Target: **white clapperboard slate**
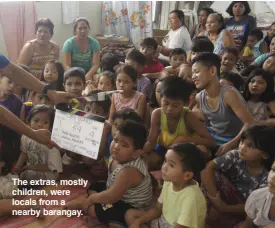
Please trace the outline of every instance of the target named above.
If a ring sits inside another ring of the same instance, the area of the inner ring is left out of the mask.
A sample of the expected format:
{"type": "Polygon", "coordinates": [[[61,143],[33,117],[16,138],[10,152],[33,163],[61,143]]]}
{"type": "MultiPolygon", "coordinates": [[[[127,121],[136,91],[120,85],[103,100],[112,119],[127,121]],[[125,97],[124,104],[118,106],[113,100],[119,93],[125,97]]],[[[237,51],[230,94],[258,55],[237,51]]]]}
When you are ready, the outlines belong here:
{"type": "Polygon", "coordinates": [[[91,114],[89,116],[85,115],[85,117],[70,113],[71,112],[62,111],[57,109],[55,114],[55,118],[53,128],[51,139],[60,147],[75,153],[89,157],[93,159],[97,159],[99,151],[100,144],[103,131],[105,119],[102,117],[91,114]]]}

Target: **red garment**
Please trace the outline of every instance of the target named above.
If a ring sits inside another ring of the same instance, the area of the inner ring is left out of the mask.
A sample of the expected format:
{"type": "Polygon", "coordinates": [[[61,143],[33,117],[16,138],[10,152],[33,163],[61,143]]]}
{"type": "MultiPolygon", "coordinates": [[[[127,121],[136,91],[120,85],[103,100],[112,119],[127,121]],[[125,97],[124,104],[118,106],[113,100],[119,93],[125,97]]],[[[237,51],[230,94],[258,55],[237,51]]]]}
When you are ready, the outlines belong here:
{"type": "Polygon", "coordinates": [[[163,71],[164,67],[160,62],[155,59],[154,58],[151,65],[146,65],[141,72],[142,74],[149,73],[155,73],[163,71]]]}

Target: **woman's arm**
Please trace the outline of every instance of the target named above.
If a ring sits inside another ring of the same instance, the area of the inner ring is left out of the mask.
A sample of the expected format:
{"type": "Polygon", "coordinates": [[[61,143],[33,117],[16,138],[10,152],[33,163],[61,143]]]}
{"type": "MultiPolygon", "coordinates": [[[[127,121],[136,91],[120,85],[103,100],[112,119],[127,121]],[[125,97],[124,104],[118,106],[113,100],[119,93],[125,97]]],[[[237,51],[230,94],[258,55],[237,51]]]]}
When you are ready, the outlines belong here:
{"type": "Polygon", "coordinates": [[[93,55],[92,63],[92,67],[86,75],[86,77],[85,75],[86,80],[92,80],[93,82],[93,76],[96,72],[97,74],[97,71],[100,65],[100,52],[98,51],[96,52],[94,52],[93,55]]]}
{"type": "Polygon", "coordinates": [[[25,135],[30,138],[31,138],[40,143],[45,144],[50,144],[50,131],[46,130],[33,130],[30,128],[17,117],[12,113],[8,110],[6,109],[2,106],[0,106],[0,123],[17,132],[20,134],[25,135]]]}
{"type": "Polygon", "coordinates": [[[68,52],[63,52],[63,65],[65,70],[69,70],[67,69],[71,68],[71,54],[68,52]]]}
{"type": "Polygon", "coordinates": [[[140,95],[142,96],[140,97],[138,102],[136,111],[140,116],[143,120],[145,116],[146,106],[146,99],[144,95],[140,95]]]}
{"type": "Polygon", "coordinates": [[[19,55],[17,62],[20,64],[28,65],[30,62],[31,61],[34,50],[34,48],[32,44],[30,43],[26,43],[23,47],[19,55]]]}

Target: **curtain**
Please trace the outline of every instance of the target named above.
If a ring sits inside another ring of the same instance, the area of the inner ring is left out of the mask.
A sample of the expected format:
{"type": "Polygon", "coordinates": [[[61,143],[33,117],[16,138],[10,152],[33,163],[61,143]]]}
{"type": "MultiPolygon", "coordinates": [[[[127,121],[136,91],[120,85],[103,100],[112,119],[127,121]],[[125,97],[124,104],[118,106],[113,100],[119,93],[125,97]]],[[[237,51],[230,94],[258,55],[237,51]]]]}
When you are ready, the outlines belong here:
{"type": "Polygon", "coordinates": [[[37,14],[35,4],[35,2],[29,2],[0,2],[0,20],[3,31],[3,34],[8,54],[10,60],[13,61],[17,60],[19,54],[25,42],[34,38],[35,30],[35,24],[37,20],[37,14]]]}
{"type": "Polygon", "coordinates": [[[80,13],[79,12],[79,1],[62,1],[62,18],[63,24],[69,24],[73,23],[74,20],[79,17],[80,13]]]}
{"type": "Polygon", "coordinates": [[[109,35],[114,34],[118,36],[122,36],[129,37],[132,42],[136,48],[139,48],[140,42],[143,38],[148,37],[152,37],[152,3],[149,1],[132,1],[134,2],[126,1],[104,1],[102,4],[102,33],[105,35],[109,35]]]}

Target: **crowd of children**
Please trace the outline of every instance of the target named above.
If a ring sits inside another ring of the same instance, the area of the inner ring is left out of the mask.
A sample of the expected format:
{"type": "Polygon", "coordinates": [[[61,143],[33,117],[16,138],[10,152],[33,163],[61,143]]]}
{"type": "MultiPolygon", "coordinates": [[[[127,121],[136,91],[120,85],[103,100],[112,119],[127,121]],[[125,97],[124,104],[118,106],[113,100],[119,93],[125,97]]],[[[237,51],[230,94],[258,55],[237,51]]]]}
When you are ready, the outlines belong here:
{"type": "MultiPolygon", "coordinates": [[[[260,227],[275,223],[274,189],[275,183],[274,143],[275,135],[275,94],[274,90],[275,64],[275,37],[269,36],[269,53],[261,30],[255,29],[250,32],[246,45],[241,53],[235,46],[225,47],[220,55],[214,54],[214,45],[207,37],[198,36],[193,39],[190,54],[179,48],[171,50],[169,66],[165,68],[156,58],[158,43],[154,38],[146,38],[142,40],[139,50],[133,49],[126,55],[125,63],[121,63],[113,53],[102,56],[100,70],[87,82],[85,78],[85,70],[79,67],[72,67],[65,71],[61,62],[51,60],[46,63],[40,78],[43,83],[52,85],[55,90],[68,92],[72,97],[92,96],[100,92],[119,90],[104,101],[95,101],[77,104],[74,108],[106,118],[102,136],[98,159],[96,160],[67,151],[47,147],[25,136],[3,127],[1,131],[1,150],[0,157],[2,173],[15,173],[23,180],[58,180],[65,166],[80,163],[90,168],[100,163],[108,173],[107,180],[91,184],[84,198],[67,203],[63,210],[82,209],[85,215],[95,217],[105,225],[117,222],[121,225],[132,227],[154,227],[213,228],[217,227],[232,228],[236,226],[247,228],[260,227]],[[154,195],[153,187],[154,177],[149,172],[158,171],[162,173],[161,195],[154,195]],[[239,59],[248,65],[242,72],[238,72],[236,65],[239,59]]],[[[35,130],[42,129],[52,130],[55,108],[52,101],[46,96],[17,86],[4,75],[0,76],[0,104],[8,109],[35,130]]],[[[194,28],[194,35],[203,32],[205,24],[194,28]]],[[[212,10],[206,9],[201,13],[201,17],[211,16],[212,10]]],[[[19,66],[27,70],[27,66],[19,66]]]]}

